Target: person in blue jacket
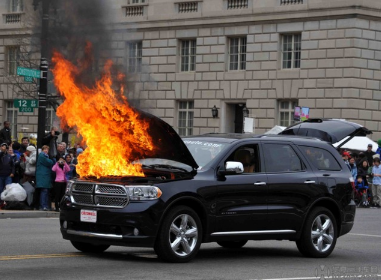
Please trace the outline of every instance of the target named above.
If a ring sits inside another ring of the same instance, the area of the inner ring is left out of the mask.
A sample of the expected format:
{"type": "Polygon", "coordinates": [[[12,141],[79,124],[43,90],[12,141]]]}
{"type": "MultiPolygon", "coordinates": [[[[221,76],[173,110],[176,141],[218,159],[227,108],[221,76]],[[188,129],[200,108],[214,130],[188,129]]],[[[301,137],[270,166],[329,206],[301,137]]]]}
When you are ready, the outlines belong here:
{"type": "Polygon", "coordinates": [[[45,145],[42,148],[42,152],[39,154],[37,162],[36,181],[36,188],[40,189],[40,209],[44,211],[49,211],[49,192],[52,186],[52,182],[51,178],[52,168],[55,162],[49,158],[49,146],[45,145]]]}

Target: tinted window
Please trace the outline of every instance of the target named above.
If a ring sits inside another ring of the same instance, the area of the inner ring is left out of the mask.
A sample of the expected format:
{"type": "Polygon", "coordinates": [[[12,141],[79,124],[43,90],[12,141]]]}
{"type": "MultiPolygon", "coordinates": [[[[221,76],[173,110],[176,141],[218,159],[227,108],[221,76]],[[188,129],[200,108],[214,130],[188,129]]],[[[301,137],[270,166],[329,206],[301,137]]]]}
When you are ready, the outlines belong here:
{"type": "Polygon", "coordinates": [[[290,145],[286,144],[265,144],[264,147],[265,160],[266,172],[282,172],[301,171],[305,169],[302,162],[290,145]]]}
{"type": "Polygon", "coordinates": [[[260,167],[260,163],[258,149],[258,145],[246,145],[240,147],[233,152],[229,156],[225,162],[230,161],[241,162],[243,165],[244,169],[244,173],[250,173],[259,172],[261,171],[260,167]]]}
{"type": "Polygon", "coordinates": [[[308,158],[312,165],[316,167],[317,169],[321,170],[340,171],[341,167],[334,157],[331,153],[323,149],[317,148],[316,147],[300,146],[300,148],[305,156],[308,158]]]}

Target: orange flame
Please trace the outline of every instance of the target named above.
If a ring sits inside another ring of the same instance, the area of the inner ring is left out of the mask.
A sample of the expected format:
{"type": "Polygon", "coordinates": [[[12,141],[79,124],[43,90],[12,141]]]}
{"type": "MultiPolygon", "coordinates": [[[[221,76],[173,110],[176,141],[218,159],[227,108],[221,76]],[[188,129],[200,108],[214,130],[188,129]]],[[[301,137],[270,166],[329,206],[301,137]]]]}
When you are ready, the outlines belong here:
{"type": "MultiPolygon", "coordinates": [[[[57,112],[62,124],[77,128],[77,133],[82,136],[87,146],[84,152],[78,158],[77,173],[81,176],[96,176],[97,178],[105,176],[144,176],[141,165],[130,163],[139,157],[143,157],[154,149],[153,142],[147,131],[149,127],[146,121],[139,119],[139,113],[130,107],[123,93],[123,86],[118,94],[113,89],[113,84],[110,70],[112,65],[112,61],[107,61],[104,67],[104,73],[100,79],[96,81],[94,86],[90,87],[76,81],[79,76],[85,69],[81,69],[64,58],[62,54],[54,52],[53,56],[54,70],[53,68],[54,82],[58,90],[65,98],[64,102],[58,107],[57,112]]],[[[118,82],[123,79],[124,75],[118,74],[118,82]]],[[[86,68],[89,62],[84,61],[82,65],[86,68]]],[[[86,52],[91,50],[91,45],[87,45],[86,52]]]]}

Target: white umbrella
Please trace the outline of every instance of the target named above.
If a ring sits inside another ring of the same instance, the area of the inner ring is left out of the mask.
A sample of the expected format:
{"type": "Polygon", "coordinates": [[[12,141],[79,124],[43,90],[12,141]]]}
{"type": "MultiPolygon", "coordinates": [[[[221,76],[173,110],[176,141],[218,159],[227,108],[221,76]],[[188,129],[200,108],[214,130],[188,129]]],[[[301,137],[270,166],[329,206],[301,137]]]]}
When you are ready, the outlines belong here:
{"type": "MultiPolygon", "coordinates": [[[[342,146],[341,147],[341,148],[355,150],[362,151],[366,151],[367,149],[368,144],[372,144],[372,151],[375,152],[378,148],[378,144],[372,140],[367,137],[364,137],[356,136],[342,146]]],[[[347,139],[349,138],[347,137],[345,137],[345,138],[338,142],[333,144],[334,148],[338,146],[347,139]]]]}

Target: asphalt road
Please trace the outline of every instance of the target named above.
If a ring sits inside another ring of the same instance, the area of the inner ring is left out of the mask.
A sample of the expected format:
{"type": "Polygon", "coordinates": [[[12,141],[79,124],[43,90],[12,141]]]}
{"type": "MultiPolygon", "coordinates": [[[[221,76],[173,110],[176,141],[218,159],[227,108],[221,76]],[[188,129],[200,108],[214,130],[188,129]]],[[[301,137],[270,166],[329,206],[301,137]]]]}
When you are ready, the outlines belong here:
{"type": "Polygon", "coordinates": [[[100,255],[85,255],[75,250],[68,241],[62,239],[59,231],[58,218],[8,219],[0,219],[0,280],[7,279],[47,279],[51,280],[68,279],[162,279],[170,280],[205,279],[214,279],[218,280],[227,279],[277,279],[288,280],[311,279],[330,279],[340,275],[345,277],[339,279],[376,279],[381,280],[381,209],[358,209],[355,225],[350,234],[339,238],[334,253],[326,259],[311,259],[302,257],[299,253],[294,242],[284,241],[250,241],[243,249],[231,250],[221,248],[215,243],[203,244],[195,260],[185,264],[174,264],[164,263],[159,260],[152,249],[138,248],[111,247],[104,253],[100,255]]]}

